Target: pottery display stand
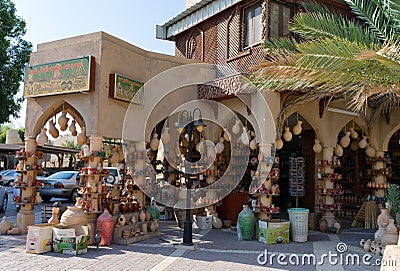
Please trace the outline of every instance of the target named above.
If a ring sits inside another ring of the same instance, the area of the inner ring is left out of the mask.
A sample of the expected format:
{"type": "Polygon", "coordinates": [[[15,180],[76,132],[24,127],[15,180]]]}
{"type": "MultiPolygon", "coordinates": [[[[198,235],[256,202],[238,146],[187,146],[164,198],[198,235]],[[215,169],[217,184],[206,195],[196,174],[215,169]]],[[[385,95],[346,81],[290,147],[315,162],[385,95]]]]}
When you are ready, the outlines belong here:
{"type": "Polygon", "coordinates": [[[153,232],[149,229],[152,222],[151,220],[140,221],[139,216],[139,212],[133,212],[129,213],[123,214],[126,220],[126,224],[122,225],[123,226],[118,226],[118,220],[121,215],[113,215],[114,221],[114,226],[112,238],[112,243],[117,244],[129,244],[139,242],[148,239],[156,237],[161,236],[161,232],[157,230],[153,232]],[[132,217],[134,217],[135,223],[132,223],[132,217]]]}
{"type": "Polygon", "coordinates": [[[255,214],[259,220],[268,221],[272,219],[272,215],[280,213],[280,208],[274,206],[273,201],[273,197],[279,196],[280,193],[279,188],[278,179],[279,181],[279,158],[275,157],[271,170],[268,175],[265,175],[266,170],[268,167],[268,163],[265,161],[260,161],[259,164],[260,173],[258,173],[252,178],[260,178],[265,180],[261,186],[257,190],[253,195],[257,197],[255,204],[253,200],[252,209],[255,214]]]}
{"type": "Polygon", "coordinates": [[[17,215],[17,226],[21,233],[27,233],[27,229],[29,225],[34,225],[35,218],[33,212],[34,206],[40,204],[40,198],[41,197],[37,198],[36,191],[38,184],[36,180],[37,172],[41,167],[41,165],[38,165],[38,159],[42,158],[42,152],[36,152],[36,144],[17,152],[16,156],[20,161],[17,167],[17,172],[22,175],[18,177],[14,187],[20,190],[20,194],[19,198],[15,196],[13,203],[20,206],[20,210],[17,215]]]}

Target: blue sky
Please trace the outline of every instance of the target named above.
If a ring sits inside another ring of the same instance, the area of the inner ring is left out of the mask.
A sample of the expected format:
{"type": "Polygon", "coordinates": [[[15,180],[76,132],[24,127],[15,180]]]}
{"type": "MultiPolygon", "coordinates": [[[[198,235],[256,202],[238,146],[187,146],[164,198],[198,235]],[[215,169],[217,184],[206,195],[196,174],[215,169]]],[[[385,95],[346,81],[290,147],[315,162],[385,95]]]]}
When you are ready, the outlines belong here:
{"type": "MultiPolygon", "coordinates": [[[[27,32],[24,38],[33,44],[33,51],[36,51],[37,44],[99,31],[103,31],[116,37],[133,44],[146,50],[173,55],[174,53],[174,43],[169,41],[159,40],[155,38],[155,26],[166,22],[184,10],[185,6],[185,0],[149,0],[145,1],[133,0],[116,0],[112,1],[92,0],[71,0],[65,1],[43,0],[12,0],[15,4],[17,11],[17,15],[25,20],[27,25],[27,32]]],[[[25,117],[25,105],[21,113],[21,118],[11,122],[17,127],[24,127],[25,117]]]]}

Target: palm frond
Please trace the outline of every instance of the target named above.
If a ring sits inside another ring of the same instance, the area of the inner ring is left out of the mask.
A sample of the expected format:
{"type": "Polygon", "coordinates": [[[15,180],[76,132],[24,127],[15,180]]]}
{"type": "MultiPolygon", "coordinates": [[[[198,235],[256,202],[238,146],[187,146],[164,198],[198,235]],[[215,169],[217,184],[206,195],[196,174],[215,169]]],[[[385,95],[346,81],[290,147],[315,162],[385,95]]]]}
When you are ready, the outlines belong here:
{"type": "Polygon", "coordinates": [[[267,40],[265,42],[265,50],[266,54],[269,54],[274,52],[275,50],[280,51],[285,51],[294,53],[298,53],[297,44],[296,40],[292,38],[286,38],[280,37],[282,38],[278,38],[267,40]]]}
{"type": "Polygon", "coordinates": [[[353,42],[370,46],[374,44],[379,44],[380,40],[367,28],[366,28],[332,12],[328,11],[327,13],[300,13],[293,17],[290,26],[291,31],[307,39],[331,38],[335,38],[335,37],[349,40],[353,42]]]}
{"type": "Polygon", "coordinates": [[[362,20],[366,22],[369,27],[381,40],[385,41],[390,39],[394,35],[396,35],[396,31],[392,28],[395,24],[392,20],[390,10],[390,8],[384,3],[388,1],[370,0],[344,0],[350,7],[355,14],[362,20]]]}
{"type": "Polygon", "coordinates": [[[375,98],[380,100],[380,103],[373,113],[368,123],[368,129],[371,131],[381,116],[386,113],[391,111],[393,109],[400,107],[400,97],[394,93],[384,94],[380,94],[376,97],[375,98]]]}

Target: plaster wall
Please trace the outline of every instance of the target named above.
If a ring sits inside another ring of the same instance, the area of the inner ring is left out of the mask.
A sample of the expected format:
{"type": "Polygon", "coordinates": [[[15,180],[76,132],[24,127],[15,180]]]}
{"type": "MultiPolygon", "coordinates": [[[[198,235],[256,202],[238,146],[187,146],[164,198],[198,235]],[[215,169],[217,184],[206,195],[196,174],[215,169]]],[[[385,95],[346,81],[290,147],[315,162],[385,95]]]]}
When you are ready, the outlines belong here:
{"type": "Polygon", "coordinates": [[[145,82],[160,72],[179,65],[194,62],[186,59],[146,51],[103,32],[98,32],[85,35],[51,42],[38,45],[37,50],[31,54],[30,65],[37,65],[80,57],[87,55],[95,56],[95,86],[93,91],[89,92],[62,94],[32,98],[28,98],[25,124],[27,136],[36,136],[48,119],[54,115],[54,109],[62,110],[59,106],[67,102],[82,117],[77,119],[78,124],[86,126],[87,135],[100,135],[105,137],[122,138],[122,123],[129,103],[108,98],[109,92],[109,73],[117,73],[141,82],[145,82]]]}

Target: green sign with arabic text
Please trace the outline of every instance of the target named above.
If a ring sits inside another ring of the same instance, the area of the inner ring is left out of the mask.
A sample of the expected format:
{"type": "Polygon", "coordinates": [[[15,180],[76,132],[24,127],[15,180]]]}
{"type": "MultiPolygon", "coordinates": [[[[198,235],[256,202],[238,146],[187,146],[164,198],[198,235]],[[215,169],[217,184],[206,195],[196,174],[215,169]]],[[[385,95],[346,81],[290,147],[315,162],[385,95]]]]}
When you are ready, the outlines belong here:
{"type": "Polygon", "coordinates": [[[110,74],[110,81],[109,96],[116,99],[137,104],[143,104],[143,83],[134,80],[118,74],[110,74]]]}
{"type": "Polygon", "coordinates": [[[85,92],[93,90],[94,86],[94,68],[95,66],[94,57],[90,56],[85,56],[85,57],[50,63],[30,66],[25,69],[24,80],[24,97],[34,97],[78,92],[85,92]]]}

